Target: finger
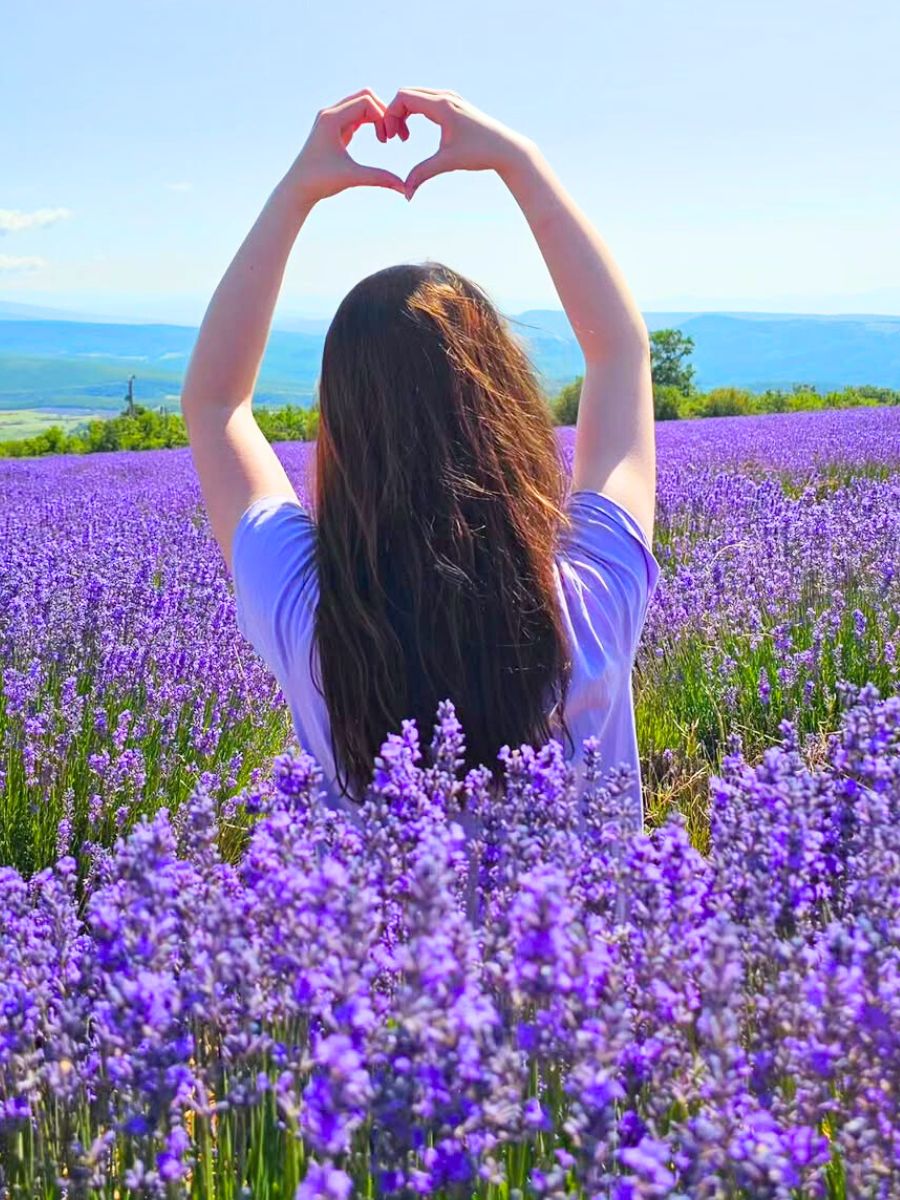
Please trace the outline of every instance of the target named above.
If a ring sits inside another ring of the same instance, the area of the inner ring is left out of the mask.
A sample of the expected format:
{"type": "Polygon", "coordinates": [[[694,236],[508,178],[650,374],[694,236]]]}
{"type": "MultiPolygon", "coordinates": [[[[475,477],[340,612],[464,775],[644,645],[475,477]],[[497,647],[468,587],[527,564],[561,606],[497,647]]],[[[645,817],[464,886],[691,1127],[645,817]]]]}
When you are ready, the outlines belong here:
{"type": "Polygon", "coordinates": [[[400,116],[385,116],[384,121],[385,131],[389,138],[395,137],[395,133],[399,133],[401,142],[408,142],[409,138],[409,127],[406,121],[400,116]]]}
{"type": "Polygon", "coordinates": [[[405,117],[402,116],[395,112],[391,112],[388,105],[384,111],[384,122],[386,137],[389,139],[395,136],[399,135],[403,141],[408,140],[409,134],[409,130],[405,117]]]}
{"type": "Polygon", "coordinates": [[[449,107],[449,102],[446,97],[424,92],[418,89],[400,89],[385,110],[385,126],[396,133],[401,127],[406,128],[406,134],[408,138],[407,118],[412,115],[423,115],[440,126],[445,118],[449,107]]]}
{"type": "Polygon", "coordinates": [[[336,122],[342,132],[350,131],[351,135],[364,123],[372,123],[376,128],[376,134],[380,141],[386,141],[384,121],[384,104],[366,88],[359,96],[347,98],[339,104],[323,111],[322,119],[336,122]]]}
{"type": "Polygon", "coordinates": [[[423,183],[439,174],[451,169],[445,152],[438,150],[435,154],[419,163],[410,171],[405,183],[405,192],[407,199],[411,199],[416,190],[423,183]]]}
{"type": "MultiPolygon", "coordinates": [[[[385,105],[370,87],[365,87],[343,98],[335,104],[322,109],[320,115],[330,114],[344,109],[353,102],[366,97],[372,100],[383,112],[385,105]]],[[[362,123],[361,120],[356,127],[362,123]]]]}
{"type": "Polygon", "coordinates": [[[379,168],[359,166],[354,172],[350,186],[372,186],[386,188],[404,193],[404,181],[391,172],[379,168]]]}
{"type": "MultiPolygon", "coordinates": [[[[348,124],[340,126],[339,134],[340,140],[345,150],[355,134],[362,124],[367,123],[362,119],[356,119],[348,124]]],[[[383,117],[370,122],[375,125],[375,131],[379,141],[385,142],[388,139],[385,130],[383,117]]]]}
{"type": "Polygon", "coordinates": [[[331,111],[342,108],[349,103],[357,100],[363,97],[369,97],[379,107],[383,110],[386,107],[384,101],[370,87],[365,87],[322,110],[323,111],[331,111]]]}
{"type": "Polygon", "coordinates": [[[424,115],[433,120],[437,120],[440,114],[446,107],[446,94],[428,91],[416,88],[405,88],[399,90],[386,109],[402,117],[414,114],[424,115]]]}

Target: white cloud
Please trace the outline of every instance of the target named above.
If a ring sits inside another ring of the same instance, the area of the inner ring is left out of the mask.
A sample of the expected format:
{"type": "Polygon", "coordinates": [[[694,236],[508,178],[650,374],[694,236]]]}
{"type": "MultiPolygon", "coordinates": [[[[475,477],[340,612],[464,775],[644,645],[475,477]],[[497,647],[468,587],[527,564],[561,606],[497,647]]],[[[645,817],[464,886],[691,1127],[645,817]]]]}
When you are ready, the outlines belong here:
{"type": "Polygon", "coordinates": [[[188,192],[192,190],[193,186],[192,182],[182,181],[178,181],[174,182],[167,182],[164,186],[169,190],[175,192],[188,192]]]}
{"type": "Polygon", "coordinates": [[[0,255],[0,273],[7,272],[26,272],[41,269],[47,265],[46,259],[34,256],[18,256],[0,255]]]}
{"type": "Polygon", "coordinates": [[[44,227],[69,218],[72,214],[69,209],[62,207],[43,208],[30,212],[26,212],[18,210],[0,209],[0,234],[21,232],[44,227]]]}

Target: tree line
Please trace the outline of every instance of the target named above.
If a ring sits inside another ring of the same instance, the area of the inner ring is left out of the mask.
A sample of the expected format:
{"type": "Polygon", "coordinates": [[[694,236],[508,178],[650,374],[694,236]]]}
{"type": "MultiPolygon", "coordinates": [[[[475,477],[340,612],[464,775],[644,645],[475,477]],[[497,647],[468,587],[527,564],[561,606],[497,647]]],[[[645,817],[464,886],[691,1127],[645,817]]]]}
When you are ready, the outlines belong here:
{"type": "MultiPolygon", "coordinates": [[[[757,393],[739,387],[719,387],[702,392],[694,384],[696,369],[689,360],[695,345],[692,338],[675,329],[663,329],[650,334],[654,409],[656,420],[745,415],[878,405],[900,405],[900,391],[884,387],[856,386],[821,393],[814,384],[797,383],[790,389],[770,389],[757,393]]],[[[576,424],[583,375],[563,388],[551,403],[556,424],[572,425],[576,424]]]]}
{"type": "MultiPolygon", "coordinates": [[[[694,385],[696,371],[690,361],[694,340],[677,329],[664,329],[650,334],[654,408],[656,420],[744,415],[877,405],[900,405],[900,391],[865,385],[820,393],[814,385],[796,384],[791,390],[769,389],[759,394],[735,387],[718,387],[702,393],[694,385]]],[[[56,424],[30,437],[0,442],[0,457],[30,457],[51,454],[186,447],[189,443],[182,414],[140,406],[130,401],[123,414],[108,418],[94,418],[68,432],[56,424]]],[[[270,442],[316,439],[319,423],[319,406],[301,407],[290,404],[280,408],[255,407],[254,416],[270,442]]],[[[583,378],[579,376],[547,401],[557,425],[575,425],[583,378]]]]}
{"type": "MultiPolygon", "coordinates": [[[[119,416],[93,419],[67,433],[61,426],[53,425],[30,437],[0,442],[0,457],[29,457],[50,454],[74,453],[79,454],[106,451],[157,449],[183,447],[189,444],[184,420],[180,413],[167,412],[134,404],[119,416]]],[[[318,432],[319,407],[303,407],[289,405],[279,408],[255,407],[253,416],[270,442],[314,440],[318,432]]]]}

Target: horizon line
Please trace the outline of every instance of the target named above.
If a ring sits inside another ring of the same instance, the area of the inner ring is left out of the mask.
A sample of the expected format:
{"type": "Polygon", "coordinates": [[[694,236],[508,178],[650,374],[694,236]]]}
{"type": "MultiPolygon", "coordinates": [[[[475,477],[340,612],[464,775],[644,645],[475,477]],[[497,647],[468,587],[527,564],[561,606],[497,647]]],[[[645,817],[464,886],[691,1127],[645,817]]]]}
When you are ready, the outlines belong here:
{"type": "MultiPolygon", "coordinates": [[[[76,324],[112,324],[168,326],[199,330],[201,322],[166,317],[107,314],[83,310],[62,308],[56,309],[51,305],[34,305],[18,301],[5,301],[0,298],[0,321],[42,320],[76,324]],[[25,311],[20,315],[3,312],[6,307],[25,311]]],[[[900,320],[900,312],[857,311],[839,312],[796,311],[773,308],[725,308],[660,306],[640,310],[644,317],[665,316],[688,318],[701,316],[774,317],[789,319],[814,318],[820,320],[868,320],[875,319],[900,320]]],[[[271,324],[272,331],[295,332],[301,331],[279,328],[286,322],[328,323],[334,315],[314,315],[286,312],[278,314],[277,309],[271,324]]],[[[568,318],[563,307],[532,307],[521,308],[517,313],[505,313],[506,319],[513,320],[529,313],[550,313],[568,318]]]]}

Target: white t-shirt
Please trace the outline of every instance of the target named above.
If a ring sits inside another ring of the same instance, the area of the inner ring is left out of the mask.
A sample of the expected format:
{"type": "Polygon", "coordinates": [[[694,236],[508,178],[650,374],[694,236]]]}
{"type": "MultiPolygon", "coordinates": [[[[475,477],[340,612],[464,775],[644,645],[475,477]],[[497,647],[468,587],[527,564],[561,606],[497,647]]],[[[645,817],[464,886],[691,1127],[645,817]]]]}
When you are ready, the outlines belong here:
{"type": "MultiPolygon", "coordinates": [[[[620,504],[601,493],[585,489],[570,493],[566,507],[572,519],[572,530],[561,530],[554,566],[563,617],[572,650],[573,668],[564,714],[576,749],[563,742],[580,781],[583,739],[593,734],[600,740],[603,768],[624,765],[634,768],[636,783],[629,800],[639,828],[644,821],[631,678],[636,651],[647,608],[658,581],[659,565],[637,521],[620,504]]],[[[252,503],[243,514],[234,533],[232,562],[238,626],[275,675],[290,708],[298,743],[315,757],[323,771],[324,802],[357,818],[356,808],[337,793],[330,741],[330,725],[324,701],[313,682],[310,659],[318,591],[315,564],[315,524],[300,503],[281,496],[265,496],[252,503]]]]}

